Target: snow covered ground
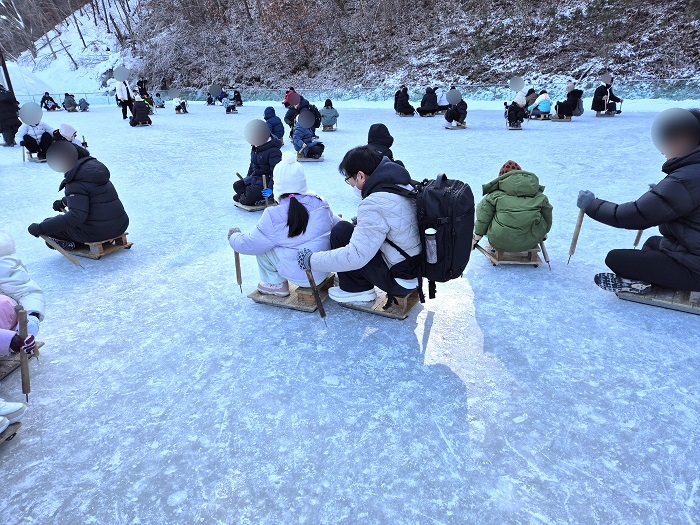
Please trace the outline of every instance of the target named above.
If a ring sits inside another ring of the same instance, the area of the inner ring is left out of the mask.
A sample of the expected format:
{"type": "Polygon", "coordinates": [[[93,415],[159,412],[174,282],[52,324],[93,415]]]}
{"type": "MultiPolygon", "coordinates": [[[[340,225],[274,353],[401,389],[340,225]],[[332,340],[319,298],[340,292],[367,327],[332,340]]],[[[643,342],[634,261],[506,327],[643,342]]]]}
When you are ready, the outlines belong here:
{"type": "MultiPolygon", "coordinates": [[[[470,110],[467,131],[450,132],[440,129],[441,118],[397,118],[390,109],[348,108],[338,103],[340,130],[323,136],[326,162],[304,165],[310,184],[344,217],[353,216],[358,202],[336,169],[347,149],[365,142],[370,123],[385,121],[396,139],[394,153],[419,180],[444,172],[479,190],[509,158],[538,174],[553,205],[555,221],[548,245],[553,267],[494,267],[476,252],[463,278],[438,287],[438,298],[414,309],[404,323],[327,305],[328,328],[318,316],[258,305],[246,297],[258,281],[254,259],[243,256],[244,295],[239,292],[226,236],[228,227],[252,228],[259,216],[232,207],[234,172],[247,170],[249,148],[241,136],[244,123],[262,115],[263,105],[244,105],[239,115],[225,115],[222,108],[196,104],[187,116],[160,109],[151,128],[129,128],[115,107],[96,107],[87,114],[48,113],[44,119],[53,126],[68,122],[87,138],[91,152],[106,164],[130,216],[133,248],[77,268],[25,231],[28,225],[51,215],[61,177],[42,164],[22,164],[20,149],[0,149],[2,227],[16,238],[19,255],[45,291],[49,307],[40,338],[46,342],[40,363],[33,362],[30,411],[16,440],[0,445],[3,488],[0,510],[4,523],[11,524],[506,524],[700,524],[699,318],[691,315],[624,302],[593,285],[608,249],[632,246],[635,235],[585,220],[576,254],[567,266],[579,188],[619,202],[635,198],[661,178],[662,159],[648,136],[655,113],[629,110],[616,119],[595,119],[590,111],[572,123],[529,122],[521,133],[507,131],[500,110],[470,110]]],[[[0,384],[0,398],[21,400],[19,373],[0,384]]]]}

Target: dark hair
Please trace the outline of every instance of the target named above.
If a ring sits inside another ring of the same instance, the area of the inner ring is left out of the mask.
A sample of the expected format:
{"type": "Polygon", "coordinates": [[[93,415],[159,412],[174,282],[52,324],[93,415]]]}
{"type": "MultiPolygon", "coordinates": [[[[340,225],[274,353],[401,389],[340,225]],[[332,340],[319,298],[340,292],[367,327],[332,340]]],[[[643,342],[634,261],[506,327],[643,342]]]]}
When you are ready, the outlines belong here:
{"type": "MultiPolygon", "coordinates": [[[[155,96],[160,97],[160,93],[157,92],[155,96]]],[[[208,95],[211,96],[211,94],[208,95]]]]}
{"type": "Polygon", "coordinates": [[[326,108],[331,108],[333,107],[332,102],[330,99],[326,99],[324,106],[326,108]]]}
{"type": "MultiPolygon", "coordinates": [[[[309,219],[309,213],[305,206],[295,198],[289,198],[288,219],[287,223],[288,229],[288,237],[291,238],[301,235],[306,231],[309,219]]],[[[289,197],[290,194],[285,194],[280,197],[282,198],[289,197]]]]}
{"type": "Polygon", "coordinates": [[[526,96],[529,96],[537,92],[536,91],[534,88],[530,88],[526,94],[526,96]]]}
{"type": "Polygon", "coordinates": [[[339,165],[339,172],[346,177],[355,177],[361,170],[366,176],[370,176],[380,164],[383,158],[381,154],[373,148],[369,146],[359,146],[347,152],[339,165]]]}
{"type": "Polygon", "coordinates": [[[542,90],[540,93],[540,95],[547,94],[549,93],[545,90],[542,90]]]}

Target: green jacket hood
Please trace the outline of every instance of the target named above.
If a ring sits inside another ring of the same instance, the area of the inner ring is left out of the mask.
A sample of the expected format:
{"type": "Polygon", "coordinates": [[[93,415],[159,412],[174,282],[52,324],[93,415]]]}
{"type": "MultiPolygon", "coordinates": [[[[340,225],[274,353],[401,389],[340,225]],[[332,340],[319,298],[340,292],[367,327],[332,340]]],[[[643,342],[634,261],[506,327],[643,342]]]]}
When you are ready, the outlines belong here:
{"type": "Polygon", "coordinates": [[[533,173],[521,170],[514,170],[502,176],[498,177],[492,181],[483,185],[483,195],[487,195],[496,191],[501,191],[509,195],[520,197],[533,197],[538,193],[544,191],[544,186],[540,186],[538,177],[533,173]]]}

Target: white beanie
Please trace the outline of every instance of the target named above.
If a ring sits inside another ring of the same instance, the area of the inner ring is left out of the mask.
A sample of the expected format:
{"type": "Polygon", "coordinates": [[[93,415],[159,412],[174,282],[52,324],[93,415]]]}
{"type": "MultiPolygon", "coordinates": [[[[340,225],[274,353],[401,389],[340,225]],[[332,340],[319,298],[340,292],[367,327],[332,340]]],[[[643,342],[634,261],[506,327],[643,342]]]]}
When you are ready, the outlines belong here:
{"type": "Polygon", "coordinates": [[[0,231],[0,257],[12,255],[16,252],[15,241],[10,235],[3,231],[0,231]]]}
{"type": "Polygon", "coordinates": [[[288,151],[282,154],[282,159],[275,167],[273,171],[273,177],[274,181],[273,188],[274,199],[279,202],[282,195],[289,194],[308,194],[308,189],[305,174],[302,165],[298,162],[296,152],[288,151]]]}
{"type": "Polygon", "coordinates": [[[59,134],[69,141],[72,141],[77,132],[73,127],[67,124],[61,124],[59,127],[59,134]]]}

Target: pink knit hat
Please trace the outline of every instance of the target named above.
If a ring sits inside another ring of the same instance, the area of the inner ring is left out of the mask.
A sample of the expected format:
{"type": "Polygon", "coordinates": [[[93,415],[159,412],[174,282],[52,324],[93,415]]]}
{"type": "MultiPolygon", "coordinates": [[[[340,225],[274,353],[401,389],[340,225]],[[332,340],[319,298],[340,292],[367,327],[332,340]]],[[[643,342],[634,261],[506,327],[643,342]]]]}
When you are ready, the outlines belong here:
{"type": "Polygon", "coordinates": [[[10,330],[14,330],[17,325],[17,317],[15,307],[18,304],[11,298],[4,295],[0,295],[0,329],[10,330]]]}

